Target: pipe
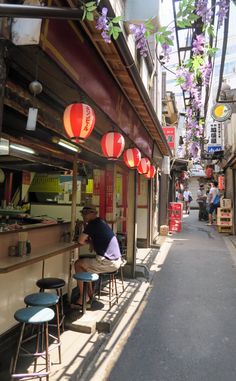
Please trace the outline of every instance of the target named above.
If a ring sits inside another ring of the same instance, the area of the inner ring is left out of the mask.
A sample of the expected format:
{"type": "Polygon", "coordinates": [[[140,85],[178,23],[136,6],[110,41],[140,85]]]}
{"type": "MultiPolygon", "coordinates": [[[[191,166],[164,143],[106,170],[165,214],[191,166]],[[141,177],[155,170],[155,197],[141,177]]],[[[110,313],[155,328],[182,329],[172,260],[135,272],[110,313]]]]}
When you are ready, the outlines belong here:
{"type": "Polygon", "coordinates": [[[38,18],[62,19],[67,20],[71,19],[72,20],[81,19],[83,13],[82,9],[65,7],[56,7],[38,6],[26,5],[4,4],[0,4],[0,17],[33,18],[35,19],[38,18]]]}

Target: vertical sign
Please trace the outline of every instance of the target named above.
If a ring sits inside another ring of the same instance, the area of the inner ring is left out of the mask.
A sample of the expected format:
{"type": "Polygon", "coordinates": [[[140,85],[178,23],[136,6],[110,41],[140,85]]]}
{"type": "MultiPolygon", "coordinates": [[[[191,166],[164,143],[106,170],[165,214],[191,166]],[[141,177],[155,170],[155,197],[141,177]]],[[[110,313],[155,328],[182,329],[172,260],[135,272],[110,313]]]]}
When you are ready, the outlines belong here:
{"type": "Polygon", "coordinates": [[[163,131],[165,135],[169,146],[172,151],[175,147],[175,127],[163,127],[163,131]]]}

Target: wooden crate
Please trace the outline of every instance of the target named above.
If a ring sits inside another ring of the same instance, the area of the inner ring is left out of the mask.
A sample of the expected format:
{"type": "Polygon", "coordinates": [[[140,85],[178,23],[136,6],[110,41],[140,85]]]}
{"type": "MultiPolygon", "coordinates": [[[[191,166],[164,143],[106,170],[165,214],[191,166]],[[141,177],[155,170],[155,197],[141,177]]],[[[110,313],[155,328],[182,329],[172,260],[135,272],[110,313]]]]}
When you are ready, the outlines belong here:
{"type": "Polygon", "coordinates": [[[232,209],[230,208],[217,208],[217,218],[220,217],[227,217],[232,218],[232,209]]]}
{"type": "Polygon", "coordinates": [[[232,226],[232,218],[223,217],[223,218],[217,216],[217,225],[220,226],[232,226]]]}
{"type": "Polygon", "coordinates": [[[227,233],[232,234],[232,226],[217,226],[217,229],[219,233],[227,233]]]}

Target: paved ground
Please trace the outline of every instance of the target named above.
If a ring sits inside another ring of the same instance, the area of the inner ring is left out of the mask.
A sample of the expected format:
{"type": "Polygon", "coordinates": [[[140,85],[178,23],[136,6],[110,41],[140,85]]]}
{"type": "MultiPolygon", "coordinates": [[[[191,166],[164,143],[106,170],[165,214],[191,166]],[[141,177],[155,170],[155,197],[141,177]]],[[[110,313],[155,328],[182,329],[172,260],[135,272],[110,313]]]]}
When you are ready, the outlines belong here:
{"type": "MultiPolygon", "coordinates": [[[[160,252],[156,249],[139,249],[137,254],[140,274],[146,276],[146,270],[150,268],[149,281],[142,277],[135,280],[126,279],[125,290],[118,305],[109,310],[106,299],[103,310],[103,317],[106,324],[111,323],[113,329],[112,333],[83,333],[68,329],[62,334],[62,364],[57,364],[57,351],[51,352],[54,363],[51,370],[50,381],[106,381],[126,380],[149,381],[235,381],[236,377],[235,353],[236,349],[236,275],[235,271],[236,261],[236,237],[217,233],[214,227],[208,227],[202,222],[197,222],[197,211],[192,211],[190,216],[185,216],[182,233],[169,236],[165,239],[161,238],[162,243],[160,252]]],[[[7,374],[0,374],[0,381],[9,381],[7,374]]],[[[91,311],[89,316],[97,312],[91,311]]]]}
{"type": "Polygon", "coordinates": [[[103,359],[103,364],[97,360],[92,372],[82,379],[91,381],[100,380],[119,381],[123,379],[133,381],[235,381],[236,377],[236,277],[235,264],[236,252],[235,247],[227,236],[219,234],[214,227],[208,227],[202,222],[197,222],[197,211],[192,211],[190,215],[184,218],[183,232],[166,239],[165,251],[158,256],[152,267],[153,280],[150,289],[131,327],[127,328],[133,331],[127,334],[127,329],[116,336],[117,340],[103,359]]]}

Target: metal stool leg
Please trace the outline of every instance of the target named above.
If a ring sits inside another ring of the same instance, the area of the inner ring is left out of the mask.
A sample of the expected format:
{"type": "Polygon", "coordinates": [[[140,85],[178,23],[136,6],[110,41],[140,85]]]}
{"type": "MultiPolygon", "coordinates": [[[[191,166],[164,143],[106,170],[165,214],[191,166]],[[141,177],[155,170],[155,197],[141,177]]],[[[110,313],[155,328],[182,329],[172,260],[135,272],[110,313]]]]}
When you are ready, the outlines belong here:
{"type": "Polygon", "coordinates": [[[83,282],[83,288],[82,303],[82,314],[85,314],[86,312],[86,304],[87,288],[87,282],[83,282]]]}

